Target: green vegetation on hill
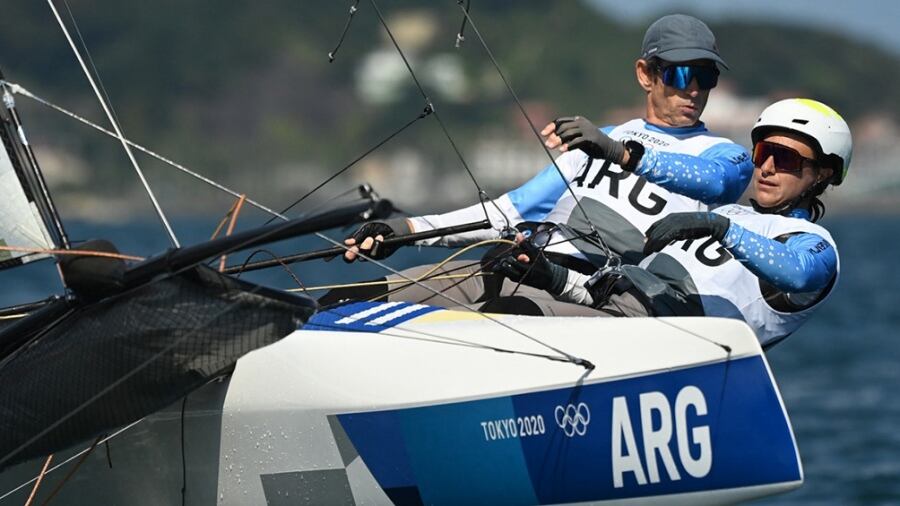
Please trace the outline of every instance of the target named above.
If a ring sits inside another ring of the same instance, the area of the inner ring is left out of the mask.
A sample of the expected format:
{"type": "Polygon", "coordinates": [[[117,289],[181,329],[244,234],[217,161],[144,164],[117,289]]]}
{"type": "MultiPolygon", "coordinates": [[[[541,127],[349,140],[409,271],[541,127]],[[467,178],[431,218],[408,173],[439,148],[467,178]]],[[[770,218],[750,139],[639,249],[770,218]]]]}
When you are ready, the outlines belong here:
{"type": "MultiPolygon", "coordinates": [[[[152,2],[85,0],[71,3],[79,27],[119,117],[128,135],[190,164],[202,166],[213,177],[302,160],[337,168],[415,116],[424,104],[407,75],[398,101],[383,105],[363,102],[357,90],[358,71],[373,48],[390,48],[369,3],[363,1],[335,64],[326,60],[344,24],[350,2],[303,2],[280,0],[253,3],[204,0],[160,0],[152,2]]],[[[599,117],[610,109],[638,104],[642,96],[634,81],[633,66],[645,27],[622,26],[577,2],[473,0],[472,14],[521,99],[546,103],[553,114],[581,113],[599,117]]],[[[793,26],[729,23],[711,25],[733,70],[727,74],[741,93],[762,95],[782,90],[818,97],[842,110],[850,119],[878,111],[900,120],[900,66],[893,55],[840,36],[793,26]]],[[[384,0],[379,4],[391,21],[400,13],[424,13],[432,18],[437,31],[413,57],[417,66],[433,54],[458,54],[469,88],[464,98],[453,102],[433,97],[449,128],[467,148],[477,131],[510,128],[513,103],[497,79],[470,26],[462,49],[452,47],[462,18],[456,1],[384,0]]],[[[0,66],[8,78],[58,102],[100,120],[92,95],[45,3],[19,0],[5,4],[0,21],[0,66]]],[[[121,154],[103,147],[107,141],[89,137],[77,143],[69,138],[71,127],[42,121],[39,136],[46,142],[78,147],[107,181],[133,177],[129,172],[102,168],[121,162],[121,154]]],[[[453,158],[439,129],[431,123],[397,139],[432,151],[437,159],[453,158]]]]}

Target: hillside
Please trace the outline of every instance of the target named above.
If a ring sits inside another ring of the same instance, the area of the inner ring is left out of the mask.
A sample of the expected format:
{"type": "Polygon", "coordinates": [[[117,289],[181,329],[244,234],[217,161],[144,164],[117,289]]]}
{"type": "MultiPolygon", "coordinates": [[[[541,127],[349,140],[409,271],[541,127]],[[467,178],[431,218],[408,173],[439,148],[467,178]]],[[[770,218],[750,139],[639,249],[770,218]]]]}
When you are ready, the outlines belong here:
{"type": "MultiPolygon", "coordinates": [[[[346,20],[348,2],[302,2],[275,0],[256,4],[204,1],[115,2],[111,0],[86,0],[71,3],[78,26],[127,135],[235,186],[282,201],[306,189],[416,116],[424,104],[383,33],[369,3],[363,2],[334,64],[327,59],[346,20]],[[296,181],[278,181],[295,173],[296,181]]],[[[642,96],[634,81],[632,70],[644,29],[619,25],[577,2],[562,2],[550,11],[544,1],[473,1],[472,14],[517,92],[539,119],[576,112],[602,118],[614,110],[639,104],[642,96]]],[[[732,23],[711,25],[733,70],[725,75],[739,95],[770,95],[785,92],[814,96],[838,107],[851,120],[878,113],[900,121],[900,87],[890,85],[900,79],[896,58],[879,50],[832,34],[785,26],[732,23]]],[[[462,49],[453,48],[462,17],[455,1],[433,2],[402,0],[380,2],[449,129],[465,154],[480,138],[522,138],[523,128],[512,102],[469,26],[462,49]]],[[[98,106],[45,3],[18,0],[8,3],[0,20],[0,66],[8,78],[66,107],[102,122],[98,106]]],[[[21,103],[34,139],[51,160],[81,160],[78,173],[60,191],[74,191],[86,185],[112,196],[134,186],[134,178],[114,144],[32,104],[21,103]]],[[[429,118],[412,127],[385,148],[388,152],[412,148],[435,171],[458,170],[459,164],[438,127],[429,118]]],[[[173,193],[172,201],[184,200],[177,179],[158,169],[154,180],[173,193]]]]}

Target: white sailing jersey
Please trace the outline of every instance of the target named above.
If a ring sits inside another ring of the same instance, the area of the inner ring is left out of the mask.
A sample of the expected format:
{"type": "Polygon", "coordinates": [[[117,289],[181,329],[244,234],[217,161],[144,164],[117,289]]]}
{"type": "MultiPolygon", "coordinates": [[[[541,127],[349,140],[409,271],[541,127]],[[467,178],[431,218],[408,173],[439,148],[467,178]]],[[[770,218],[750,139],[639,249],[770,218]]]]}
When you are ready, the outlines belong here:
{"type": "MultiPolygon", "coordinates": [[[[706,211],[709,207],[700,201],[671,191],[625,170],[607,160],[592,159],[579,149],[561,156],[556,160],[570,184],[572,192],[564,191],[544,221],[565,224],[582,233],[590,232],[590,228],[572,193],[576,196],[585,212],[611,250],[624,258],[627,263],[636,263],[641,259],[645,233],[653,223],[673,212],[706,211]]],[[[718,144],[734,145],[729,139],[711,136],[705,128],[691,129],[664,129],[651,125],[640,119],[635,119],[612,129],[607,134],[613,139],[621,141],[635,140],[654,150],[674,152],[698,157],[718,144]]],[[[548,250],[580,257],[602,256],[600,249],[584,241],[565,241],[574,235],[569,230],[553,236],[548,250]]],[[[694,177],[702,178],[698,170],[694,177]]],[[[603,260],[594,257],[594,262],[603,260]]]]}
{"type": "MultiPolygon", "coordinates": [[[[742,319],[753,328],[763,345],[783,338],[796,330],[830,293],[840,272],[838,261],[834,279],[822,290],[806,294],[785,294],[770,287],[738,261],[718,241],[708,238],[694,241],[680,241],[666,247],[658,254],[647,257],[640,265],[665,280],[681,280],[677,283],[687,295],[699,294],[705,315],[742,319]],[[671,256],[677,263],[662,261],[662,256],[671,256]],[[672,272],[673,267],[684,267],[686,272],[672,272]]],[[[713,210],[747,230],[771,239],[785,238],[798,233],[816,234],[828,242],[837,254],[837,248],[831,235],[822,227],[803,219],[758,213],[751,208],[732,204],[713,210]]],[[[758,250],[745,252],[760,261],[777,264],[781,261],[778,254],[757,240],[758,250]]]]}

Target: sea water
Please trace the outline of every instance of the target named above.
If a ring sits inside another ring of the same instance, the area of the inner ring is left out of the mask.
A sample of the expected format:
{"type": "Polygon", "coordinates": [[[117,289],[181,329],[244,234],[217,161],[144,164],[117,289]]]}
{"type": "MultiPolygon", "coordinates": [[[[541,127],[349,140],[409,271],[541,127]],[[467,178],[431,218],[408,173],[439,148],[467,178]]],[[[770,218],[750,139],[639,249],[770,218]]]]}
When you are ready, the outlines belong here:
{"type": "MultiPolygon", "coordinates": [[[[802,329],[767,353],[792,421],[805,470],[805,485],[796,491],[761,501],[755,504],[799,505],[846,504],[874,505],[900,504],[900,319],[896,290],[900,289],[900,220],[892,216],[828,216],[822,223],[831,231],[839,245],[842,275],[834,293],[802,329]]],[[[162,228],[155,223],[116,225],[71,223],[67,225],[73,239],[105,238],[114,242],[122,252],[148,255],[162,251],[169,246],[162,228]]],[[[0,273],[0,305],[39,299],[59,289],[58,278],[49,262],[42,262],[20,269],[0,273]]],[[[291,269],[305,286],[365,279],[384,275],[384,269],[370,263],[347,265],[338,259],[328,263],[292,264],[291,269]]],[[[449,253],[441,248],[405,248],[389,259],[396,268],[438,261],[449,253]]],[[[208,238],[217,220],[179,220],[173,225],[183,243],[192,244],[208,238]]],[[[248,279],[285,289],[296,285],[280,267],[264,273],[249,273],[248,279]]],[[[285,242],[272,249],[283,254],[331,246],[320,238],[311,237],[285,242]]],[[[338,239],[346,233],[334,230],[329,235],[338,239]]],[[[237,255],[228,264],[243,260],[237,255]]],[[[267,259],[263,253],[254,259],[267,259]]]]}

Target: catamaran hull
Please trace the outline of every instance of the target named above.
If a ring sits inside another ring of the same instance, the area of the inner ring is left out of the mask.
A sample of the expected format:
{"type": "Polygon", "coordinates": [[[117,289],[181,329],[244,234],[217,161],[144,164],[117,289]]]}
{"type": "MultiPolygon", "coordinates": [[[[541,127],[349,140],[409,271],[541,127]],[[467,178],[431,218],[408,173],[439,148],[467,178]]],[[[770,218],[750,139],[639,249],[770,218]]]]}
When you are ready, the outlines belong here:
{"type": "MultiPolygon", "coordinates": [[[[739,321],[712,319],[617,319],[497,317],[521,334],[469,313],[413,308],[393,319],[388,316],[404,307],[354,306],[338,317],[315,317],[308,328],[242,358],[230,379],[208,385],[188,398],[184,419],[186,504],[719,504],[739,502],[789,490],[802,484],[802,470],[791,427],[770,371],[752,332],[739,321]],[[596,365],[593,370],[528,354],[558,354],[523,334],[596,365]]],[[[94,496],[108,504],[153,504],[181,502],[181,404],[156,414],[111,441],[113,468],[109,469],[104,451],[95,451],[61,492],[60,502],[83,502],[94,496]]],[[[3,475],[5,489],[35,474],[40,465],[34,461],[3,475]]],[[[47,478],[50,488],[64,469],[47,478]]]]}

